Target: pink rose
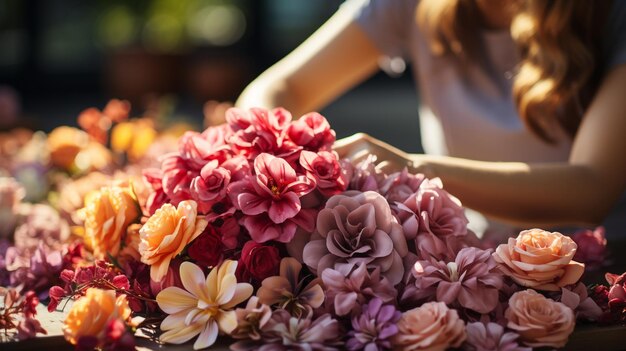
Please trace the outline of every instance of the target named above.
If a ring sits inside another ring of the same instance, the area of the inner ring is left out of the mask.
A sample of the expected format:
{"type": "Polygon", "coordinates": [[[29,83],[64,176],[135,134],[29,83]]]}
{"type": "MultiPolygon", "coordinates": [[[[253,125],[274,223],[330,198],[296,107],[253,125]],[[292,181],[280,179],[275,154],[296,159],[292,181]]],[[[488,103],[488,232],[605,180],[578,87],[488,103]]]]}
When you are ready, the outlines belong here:
{"type": "Polygon", "coordinates": [[[494,258],[499,264],[499,268],[505,275],[509,276],[518,284],[540,290],[555,291],[560,291],[560,288],[578,282],[584,272],[584,265],[571,260],[576,253],[577,245],[572,239],[557,232],[550,232],[539,229],[521,231],[517,238],[509,238],[508,243],[499,245],[494,254],[494,258]]]}
{"type": "Polygon", "coordinates": [[[394,350],[413,351],[419,350],[442,351],[452,348],[456,348],[460,347],[466,338],[466,334],[464,322],[460,319],[456,310],[450,309],[442,302],[430,302],[424,304],[420,307],[404,312],[398,324],[398,333],[393,338],[393,342],[394,350]]]}
{"type": "Polygon", "coordinates": [[[504,314],[508,321],[507,327],[518,333],[522,342],[526,345],[532,347],[549,347],[560,348],[566,345],[570,334],[573,332],[575,325],[575,319],[573,311],[570,308],[563,304],[547,298],[533,290],[529,289],[524,291],[517,292],[509,299],[509,307],[504,314]]]}
{"type": "Polygon", "coordinates": [[[302,151],[300,155],[300,164],[307,173],[307,177],[317,183],[317,189],[325,196],[329,197],[345,191],[347,187],[347,178],[340,165],[336,154],[332,152],[322,151],[318,153],[307,151],[302,151]]]}

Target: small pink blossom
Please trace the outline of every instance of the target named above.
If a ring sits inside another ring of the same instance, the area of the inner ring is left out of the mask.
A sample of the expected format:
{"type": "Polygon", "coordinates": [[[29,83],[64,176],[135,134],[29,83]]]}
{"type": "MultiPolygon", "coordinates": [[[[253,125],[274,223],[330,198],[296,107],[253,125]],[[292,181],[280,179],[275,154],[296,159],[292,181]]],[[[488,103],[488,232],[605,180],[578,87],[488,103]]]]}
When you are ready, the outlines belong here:
{"type": "Polygon", "coordinates": [[[584,264],[586,269],[591,270],[597,269],[606,264],[607,252],[607,241],[605,235],[605,231],[604,227],[600,226],[593,230],[581,230],[575,233],[572,238],[578,247],[575,255],[573,259],[584,264]]]}
{"type": "Polygon", "coordinates": [[[392,207],[393,210],[396,202],[402,203],[418,191],[420,186],[425,178],[423,174],[415,174],[409,173],[407,168],[405,168],[401,171],[388,175],[380,185],[380,192],[388,201],[392,207]]]}
{"type": "Polygon", "coordinates": [[[302,146],[306,150],[317,152],[317,151],[330,150],[330,148],[335,141],[336,137],[335,131],[332,130],[327,120],[323,116],[316,112],[312,112],[305,115],[291,124],[287,131],[289,138],[297,145],[302,146]]]}
{"type": "Polygon", "coordinates": [[[346,175],[342,170],[336,154],[332,152],[325,151],[321,151],[317,154],[309,151],[302,151],[300,155],[300,165],[305,169],[308,178],[317,183],[317,188],[322,194],[327,197],[338,194],[346,190],[347,186],[347,180],[346,175]]]}

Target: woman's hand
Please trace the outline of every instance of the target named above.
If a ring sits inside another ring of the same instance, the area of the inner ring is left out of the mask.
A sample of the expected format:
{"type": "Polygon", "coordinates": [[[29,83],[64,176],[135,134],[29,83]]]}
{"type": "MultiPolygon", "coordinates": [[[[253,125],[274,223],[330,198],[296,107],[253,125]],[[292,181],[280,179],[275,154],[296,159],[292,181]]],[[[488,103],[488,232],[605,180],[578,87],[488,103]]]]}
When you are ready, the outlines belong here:
{"type": "Polygon", "coordinates": [[[411,155],[382,141],[363,133],[358,133],[348,137],[335,141],[334,149],[338,154],[340,158],[347,158],[356,163],[365,159],[370,155],[374,155],[379,163],[377,167],[388,173],[399,171],[406,167],[411,171],[415,171],[414,162],[415,155],[411,155]]]}

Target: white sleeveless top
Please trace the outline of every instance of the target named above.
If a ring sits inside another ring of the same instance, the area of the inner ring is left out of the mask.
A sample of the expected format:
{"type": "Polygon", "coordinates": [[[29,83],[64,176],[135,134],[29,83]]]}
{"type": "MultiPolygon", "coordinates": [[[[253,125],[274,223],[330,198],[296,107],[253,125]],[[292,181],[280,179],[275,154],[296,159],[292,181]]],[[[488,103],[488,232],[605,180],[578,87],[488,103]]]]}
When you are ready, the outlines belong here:
{"type": "MultiPolygon", "coordinates": [[[[427,39],[420,31],[415,21],[415,9],[419,0],[348,0],[342,7],[341,11],[352,11],[356,22],[385,56],[403,58],[412,64],[420,98],[420,122],[422,143],[426,153],[487,161],[549,162],[568,160],[572,142],[562,132],[559,144],[555,145],[545,143],[525,128],[519,117],[512,96],[512,87],[514,70],[520,59],[517,48],[508,30],[477,32],[485,47],[483,59],[489,64],[468,63],[462,68],[460,62],[451,57],[434,56],[429,49],[427,39]]],[[[603,52],[602,68],[606,71],[615,66],[626,62],[626,0],[614,0],[607,24],[603,52]]],[[[626,202],[622,201],[623,209],[619,210],[623,221],[619,236],[626,235],[626,202]]],[[[607,236],[612,235],[607,227],[607,236]]]]}

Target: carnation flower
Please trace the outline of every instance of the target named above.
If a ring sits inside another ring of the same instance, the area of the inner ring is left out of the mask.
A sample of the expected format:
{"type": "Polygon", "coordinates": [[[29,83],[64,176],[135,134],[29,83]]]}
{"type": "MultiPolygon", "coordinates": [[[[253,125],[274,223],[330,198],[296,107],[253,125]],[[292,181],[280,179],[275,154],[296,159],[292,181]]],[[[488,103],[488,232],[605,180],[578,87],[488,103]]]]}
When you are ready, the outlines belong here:
{"type": "Polygon", "coordinates": [[[507,327],[517,332],[520,336],[520,340],[526,345],[532,347],[549,347],[560,348],[566,345],[569,335],[574,331],[575,321],[574,313],[570,308],[563,304],[547,298],[533,290],[529,289],[523,291],[517,292],[509,299],[509,307],[504,314],[508,321],[507,327]]]}
{"type": "Polygon", "coordinates": [[[497,247],[494,257],[499,264],[499,268],[505,275],[509,276],[518,284],[540,290],[559,291],[561,287],[576,283],[581,277],[584,272],[584,265],[572,260],[577,248],[576,243],[568,237],[556,232],[549,232],[538,229],[521,231],[517,238],[509,238],[508,244],[502,244],[497,247]]]}
{"type": "Polygon", "coordinates": [[[349,339],[346,344],[346,348],[351,351],[364,350],[370,351],[381,350],[391,350],[392,346],[391,341],[392,337],[398,333],[398,328],[397,324],[402,315],[393,305],[384,305],[382,299],[375,298],[363,306],[363,314],[352,317],[352,329],[348,334],[349,339]]]}
{"type": "Polygon", "coordinates": [[[25,190],[14,178],[0,177],[0,238],[10,239],[12,236],[15,228],[17,217],[17,209],[19,204],[25,195],[25,190]]]}
{"type": "Polygon", "coordinates": [[[606,264],[607,250],[607,241],[605,235],[605,231],[604,227],[600,226],[593,230],[581,230],[577,232],[572,236],[572,240],[577,244],[577,249],[573,259],[577,261],[585,264],[585,268],[589,270],[597,269],[606,264]]]}
{"type": "Polygon", "coordinates": [[[490,323],[475,322],[467,325],[466,327],[467,339],[463,349],[470,351],[531,351],[531,348],[521,347],[516,341],[519,337],[519,335],[513,332],[505,332],[505,329],[500,325],[496,323],[490,323]]]}
{"type": "Polygon", "coordinates": [[[72,344],[76,345],[81,337],[94,337],[101,342],[98,344],[104,343],[107,325],[113,320],[119,320],[123,323],[129,321],[131,311],[125,296],[123,295],[116,297],[115,292],[111,290],[104,290],[93,288],[87,290],[86,295],[74,302],[64,322],[63,331],[66,340],[72,344]]]}
{"type": "Polygon", "coordinates": [[[347,277],[335,270],[331,269],[325,269],[322,273],[322,279],[326,288],[326,300],[330,303],[334,303],[334,313],[339,316],[344,316],[349,314],[356,315],[361,312],[361,307],[371,299],[376,298],[385,303],[394,303],[397,292],[387,278],[380,276],[380,269],[376,268],[370,275],[365,264],[362,264],[347,277]]]}
{"type": "Polygon", "coordinates": [[[262,341],[262,346],[257,349],[261,351],[324,351],[339,350],[341,336],[339,323],[329,315],[325,314],[314,319],[312,314],[300,317],[291,316],[286,310],[277,310],[273,314],[265,329],[262,341]]]}
{"type": "Polygon", "coordinates": [[[163,333],[159,339],[163,342],[168,343],[181,344],[200,334],[193,346],[195,350],[205,348],[214,344],[219,332],[230,334],[237,326],[237,319],[234,307],[249,298],[253,290],[252,285],[245,283],[238,283],[234,274],[237,266],[237,262],[227,260],[220,266],[212,270],[206,278],[201,268],[190,262],[183,262],[180,267],[180,276],[185,290],[177,287],[169,287],[160,292],[156,298],[159,307],[168,315],[163,321],[160,326],[163,333]]]}
{"type": "Polygon", "coordinates": [[[320,274],[327,268],[332,268],[346,276],[360,264],[364,264],[369,268],[379,268],[382,274],[394,285],[400,282],[404,273],[402,258],[409,252],[401,227],[393,216],[386,200],[380,195],[371,191],[362,193],[356,192],[348,192],[342,195],[336,195],[330,198],[317,217],[317,232],[311,237],[311,241],[305,246],[303,256],[304,262],[314,271],[320,274]]]}
{"type": "Polygon", "coordinates": [[[132,187],[112,186],[114,187],[104,187],[99,190],[89,193],[85,198],[85,207],[80,210],[82,218],[84,218],[85,236],[85,241],[87,245],[93,249],[94,255],[97,259],[103,259],[110,255],[114,257],[118,254],[123,237],[126,232],[129,225],[137,220],[141,213],[132,187]]]}
{"type": "Polygon", "coordinates": [[[288,157],[295,154],[300,148],[288,139],[285,135],[286,130],[292,118],[291,114],[283,108],[277,108],[270,111],[260,108],[253,108],[249,110],[244,110],[236,108],[231,108],[226,113],[226,118],[230,127],[234,130],[234,134],[230,137],[229,141],[236,153],[252,160],[262,153],[268,153],[283,157],[288,157]]]}
{"type": "Polygon", "coordinates": [[[491,256],[491,252],[472,247],[462,249],[453,262],[438,261],[433,258],[416,262],[412,272],[415,277],[415,289],[409,289],[405,291],[403,299],[432,300],[443,302],[450,306],[458,306],[472,310],[482,314],[490,313],[498,304],[499,291],[502,286],[502,276],[496,269],[496,263],[491,256]]]}
{"type": "Polygon", "coordinates": [[[466,338],[465,326],[463,321],[460,319],[456,310],[450,309],[442,302],[428,302],[417,308],[404,312],[398,324],[398,332],[393,338],[393,344],[394,350],[422,350],[443,351],[449,348],[459,348],[466,338]]]}
{"type": "Polygon", "coordinates": [[[262,285],[257,291],[257,295],[261,303],[272,306],[277,306],[288,311],[293,315],[299,316],[321,306],[324,301],[324,292],[320,284],[320,279],[314,279],[307,284],[300,277],[302,266],[298,261],[293,258],[288,257],[281,260],[280,267],[280,276],[275,276],[264,279],[262,285]]]}
{"type": "Polygon", "coordinates": [[[362,161],[353,166],[349,161],[342,162],[342,168],[347,170],[349,182],[348,190],[355,190],[363,192],[370,191],[380,192],[380,184],[385,181],[386,175],[381,171],[376,168],[376,156],[370,154],[362,161]]]}
{"type": "Polygon", "coordinates": [[[150,276],[152,280],[159,281],[165,276],[170,262],[175,256],[182,252],[185,247],[202,233],[208,224],[206,220],[197,216],[197,206],[194,200],[182,201],[177,208],[169,204],[164,205],[151,216],[141,229],[140,232],[141,242],[139,246],[139,250],[142,262],[151,266],[150,276]]]}

